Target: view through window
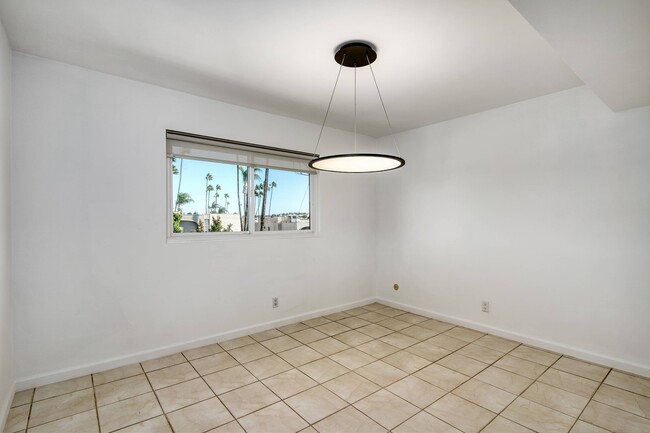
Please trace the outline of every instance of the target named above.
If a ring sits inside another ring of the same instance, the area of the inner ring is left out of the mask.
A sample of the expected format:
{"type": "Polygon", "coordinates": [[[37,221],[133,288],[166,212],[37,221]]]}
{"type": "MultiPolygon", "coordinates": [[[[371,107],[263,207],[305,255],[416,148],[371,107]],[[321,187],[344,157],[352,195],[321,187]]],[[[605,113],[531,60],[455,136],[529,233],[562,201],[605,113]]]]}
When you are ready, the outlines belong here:
{"type": "Polygon", "coordinates": [[[211,154],[212,148],[207,146],[196,147],[189,151],[175,141],[168,149],[170,176],[171,235],[210,233],[261,232],[285,232],[308,231],[312,229],[311,207],[312,203],[311,190],[314,172],[260,166],[259,160],[269,160],[292,167],[306,167],[305,159],[294,161],[287,157],[265,156],[260,157],[258,151],[248,156],[246,150],[240,153],[231,149],[224,150],[216,147],[214,160],[211,154]],[[252,161],[255,165],[217,161],[216,158],[252,161]],[[191,157],[180,156],[182,152],[192,153],[191,157]],[[198,157],[208,155],[205,159],[198,157]]]}

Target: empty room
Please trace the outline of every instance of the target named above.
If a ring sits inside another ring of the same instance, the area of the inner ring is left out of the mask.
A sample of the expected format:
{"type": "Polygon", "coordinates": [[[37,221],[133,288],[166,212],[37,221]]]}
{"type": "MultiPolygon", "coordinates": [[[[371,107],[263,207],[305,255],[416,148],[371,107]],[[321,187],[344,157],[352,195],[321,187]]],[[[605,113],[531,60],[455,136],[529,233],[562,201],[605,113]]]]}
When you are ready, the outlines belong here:
{"type": "Polygon", "coordinates": [[[650,0],[239,0],[0,0],[0,433],[650,433],[650,0]]]}

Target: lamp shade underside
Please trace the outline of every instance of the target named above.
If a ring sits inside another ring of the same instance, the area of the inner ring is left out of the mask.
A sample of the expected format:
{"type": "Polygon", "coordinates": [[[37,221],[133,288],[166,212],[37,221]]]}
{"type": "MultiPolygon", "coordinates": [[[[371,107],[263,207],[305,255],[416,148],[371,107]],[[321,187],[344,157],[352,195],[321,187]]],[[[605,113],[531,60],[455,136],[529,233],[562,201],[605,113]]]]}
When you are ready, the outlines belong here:
{"type": "Polygon", "coordinates": [[[310,161],[309,166],[317,170],[346,173],[369,173],[393,170],[404,166],[405,160],[397,156],[382,154],[358,153],[352,154],[341,154],[322,157],[310,161]]]}

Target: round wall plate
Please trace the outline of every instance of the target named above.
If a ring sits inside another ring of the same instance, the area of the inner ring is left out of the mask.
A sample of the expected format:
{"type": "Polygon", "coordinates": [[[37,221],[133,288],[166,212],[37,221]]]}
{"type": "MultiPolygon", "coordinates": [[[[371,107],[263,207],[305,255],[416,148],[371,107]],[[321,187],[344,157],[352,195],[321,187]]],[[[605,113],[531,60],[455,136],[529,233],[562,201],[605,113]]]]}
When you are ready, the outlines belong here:
{"type": "Polygon", "coordinates": [[[366,66],[374,62],[377,58],[377,54],[373,47],[366,43],[360,42],[350,42],[341,46],[335,54],[334,58],[336,62],[345,66],[354,68],[366,66]]]}

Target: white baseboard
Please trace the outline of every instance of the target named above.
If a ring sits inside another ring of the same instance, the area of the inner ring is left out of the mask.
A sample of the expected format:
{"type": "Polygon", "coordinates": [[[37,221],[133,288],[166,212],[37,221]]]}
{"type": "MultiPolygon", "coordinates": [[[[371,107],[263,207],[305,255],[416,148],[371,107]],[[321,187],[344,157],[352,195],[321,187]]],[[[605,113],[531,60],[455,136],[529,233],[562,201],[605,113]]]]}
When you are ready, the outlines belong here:
{"type": "Polygon", "coordinates": [[[251,334],[320,316],[361,306],[374,302],[375,298],[368,298],[362,300],[296,315],[272,321],[224,332],[206,337],[162,347],[156,349],[145,351],[66,369],[18,379],[14,389],[23,390],[106,370],[148,360],[215,343],[251,334]]]}
{"type": "Polygon", "coordinates": [[[9,389],[7,395],[3,399],[1,403],[0,410],[0,431],[4,431],[5,424],[7,420],[9,412],[15,391],[15,384],[11,384],[13,385],[9,389]]]}
{"type": "Polygon", "coordinates": [[[646,377],[650,377],[650,366],[636,363],[613,357],[596,353],[567,345],[538,338],[499,328],[494,327],[425,309],[419,308],[378,297],[375,302],[377,302],[417,314],[441,320],[516,341],[581,359],[590,362],[599,364],[646,377]]]}

